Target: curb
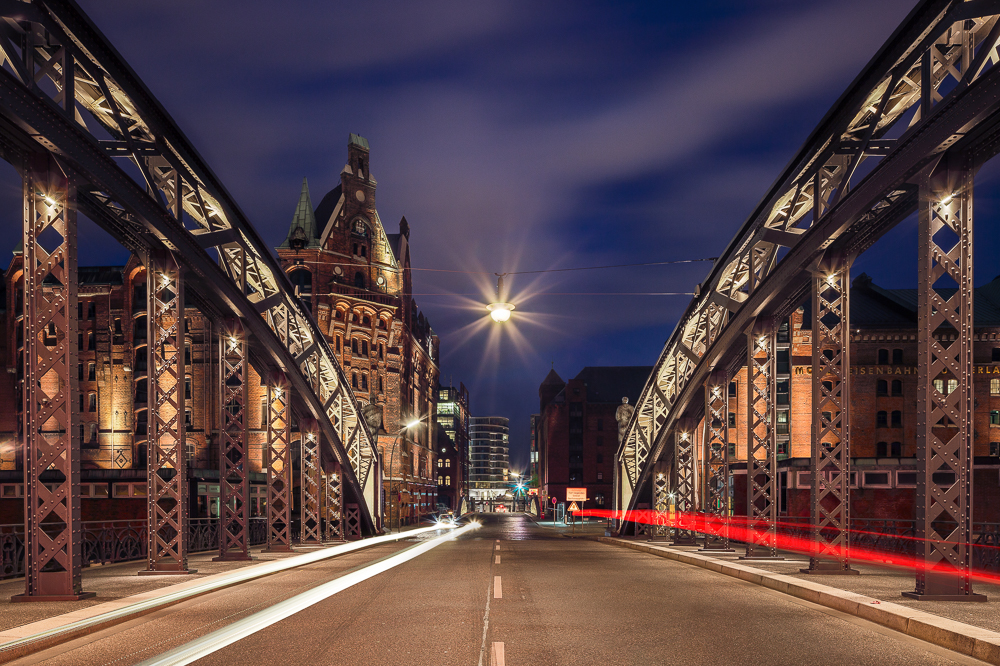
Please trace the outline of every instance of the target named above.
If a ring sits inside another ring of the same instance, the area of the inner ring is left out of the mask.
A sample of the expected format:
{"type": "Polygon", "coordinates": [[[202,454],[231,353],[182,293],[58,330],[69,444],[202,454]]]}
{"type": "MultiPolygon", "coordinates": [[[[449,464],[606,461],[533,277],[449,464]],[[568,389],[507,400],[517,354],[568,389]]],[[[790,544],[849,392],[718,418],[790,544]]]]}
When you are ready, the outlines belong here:
{"type": "Polygon", "coordinates": [[[791,576],[773,573],[742,564],[727,562],[699,554],[675,550],[660,546],[647,545],[610,537],[597,537],[598,542],[627,548],[717,572],[861,618],[907,635],[988,663],[1000,665],[1000,633],[995,632],[900,605],[791,576]]]}

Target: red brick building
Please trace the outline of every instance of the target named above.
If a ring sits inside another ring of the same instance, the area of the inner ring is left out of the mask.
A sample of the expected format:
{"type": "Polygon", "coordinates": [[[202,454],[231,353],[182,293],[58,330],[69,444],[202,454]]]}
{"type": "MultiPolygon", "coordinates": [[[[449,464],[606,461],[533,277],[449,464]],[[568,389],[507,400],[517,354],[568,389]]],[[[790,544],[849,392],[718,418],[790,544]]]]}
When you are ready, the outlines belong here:
{"type": "MultiPolygon", "coordinates": [[[[857,518],[913,518],[917,461],[916,442],[918,386],[917,363],[917,293],[915,289],[882,289],[864,274],[854,280],[851,291],[851,397],[852,515],[857,518]]],[[[810,515],[811,399],[811,317],[808,305],[794,312],[778,333],[776,395],[780,512],[792,516],[810,515]]],[[[1000,385],[1000,278],[975,289],[974,397],[973,502],[975,521],[1000,521],[1000,385]]],[[[733,503],[735,514],[745,513],[746,409],[746,371],[744,367],[730,386],[730,443],[730,459],[735,461],[733,503]]],[[[958,382],[944,373],[933,380],[941,392],[950,392],[958,382]]],[[[940,330],[938,336],[953,335],[940,330]]],[[[703,423],[697,435],[703,437],[703,423]]]]}
{"type": "Polygon", "coordinates": [[[643,366],[626,367],[586,367],[574,378],[565,383],[554,370],[550,371],[539,387],[540,413],[535,421],[533,449],[538,453],[539,503],[551,509],[553,497],[559,502],[566,501],[566,487],[586,487],[589,500],[584,508],[611,509],[612,502],[614,461],[618,445],[618,429],[615,414],[624,397],[628,397],[631,404],[635,404],[653,368],[643,366]]]}
{"type": "MultiPolygon", "coordinates": [[[[399,424],[420,418],[421,424],[405,433],[396,447],[393,469],[394,517],[398,508],[406,524],[433,510],[437,494],[435,454],[429,438],[436,402],[438,339],[411,297],[407,222],[402,219],[399,234],[386,235],[374,207],[375,182],[368,169],[368,143],[352,134],[341,182],[313,209],[304,183],[286,242],[278,249],[279,259],[337,353],[360,401],[383,405],[383,424],[378,443],[386,468],[399,424]]],[[[145,267],[133,256],[125,266],[79,268],[79,364],[82,459],[82,520],[140,518],[146,515],[147,336],[145,267]]],[[[193,517],[218,516],[218,437],[221,415],[218,381],[218,334],[212,321],[190,306],[185,317],[186,421],[193,517]]],[[[22,434],[23,328],[22,252],[18,247],[3,277],[3,297],[0,301],[0,356],[7,371],[0,379],[0,400],[10,408],[0,411],[0,524],[23,521],[22,434]]],[[[258,376],[251,369],[248,390],[251,475],[251,515],[263,516],[265,492],[262,456],[266,433],[264,394],[258,376]]]]}
{"type": "Polygon", "coordinates": [[[350,134],[347,161],[341,173],[340,183],[325,194],[314,210],[305,180],[287,238],[277,250],[280,263],[339,357],[359,402],[381,406],[384,420],[377,442],[384,466],[384,497],[405,525],[435,510],[438,496],[436,438],[433,428],[437,401],[439,340],[412,297],[409,241],[410,229],[405,217],[400,220],[398,233],[388,234],[383,226],[376,208],[376,182],[369,168],[370,149],[366,138],[350,134]],[[421,424],[400,433],[406,423],[419,419],[421,424]]]}

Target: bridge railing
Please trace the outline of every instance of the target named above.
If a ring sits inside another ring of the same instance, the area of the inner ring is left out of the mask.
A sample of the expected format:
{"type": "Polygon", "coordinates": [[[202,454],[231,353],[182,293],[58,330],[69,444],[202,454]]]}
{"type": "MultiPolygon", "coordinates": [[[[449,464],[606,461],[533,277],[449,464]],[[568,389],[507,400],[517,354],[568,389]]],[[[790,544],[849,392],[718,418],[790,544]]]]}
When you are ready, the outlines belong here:
{"type": "MultiPolygon", "coordinates": [[[[145,519],[133,520],[87,521],[81,522],[82,540],[82,557],[84,566],[142,560],[147,557],[148,539],[148,525],[145,519]]],[[[19,524],[0,525],[0,580],[24,576],[24,524],[19,524]]],[[[205,552],[215,550],[219,548],[220,522],[219,518],[201,518],[190,520],[188,529],[190,552],[205,552]]],[[[250,518],[249,527],[249,538],[251,546],[266,544],[266,518],[250,518]]],[[[63,525],[58,522],[45,525],[54,535],[63,529],[63,525]]]]}

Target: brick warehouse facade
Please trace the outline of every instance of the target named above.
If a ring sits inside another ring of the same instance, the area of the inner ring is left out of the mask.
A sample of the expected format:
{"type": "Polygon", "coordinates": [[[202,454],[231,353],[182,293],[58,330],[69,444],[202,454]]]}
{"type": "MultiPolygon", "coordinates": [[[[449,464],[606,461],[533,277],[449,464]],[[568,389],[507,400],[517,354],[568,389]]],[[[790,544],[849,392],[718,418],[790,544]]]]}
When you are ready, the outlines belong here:
{"type": "Polygon", "coordinates": [[[537,453],[538,492],[540,505],[551,510],[553,498],[560,502],[566,501],[566,487],[586,487],[589,500],[583,508],[610,509],[612,505],[614,463],[618,442],[615,414],[623,397],[628,397],[631,404],[635,404],[653,368],[645,366],[625,367],[586,367],[575,377],[566,382],[552,369],[539,387],[540,411],[534,422],[532,450],[537,453]]]}
{"type": "MultiPolygon", "coordinates": [[[[408,227],[404,218],[398,235],[386,235],[374,209],[374,180],[368,171],[368,148],[365,139],[351,135],[348,161],[339,184],[313,212],[304,185],[287,240],[278,250],[279,260],[337,352],[359,400],[383,406],[383,425],[378,441],[386,468],[397,425],[422,416],[421,425],[401,438],[395,452],[393,491],[399,486],[393,508],[406,524],[433,510],[438,487],[432,474],[435,460],[429,437],[435,411],[438,339],[410,296],[408,227]],[[344,220],[368,224],[364,235],[345,225],[344,220]],[[355,192],[346,206],[340,191],[355,192]],[[314,224],[318,214],[325,226],[314,224]],[[339,277],[350,273],[351,283],[339,277]]],[[[79,268],[79,364],[82,459],[82,520],[137,518],[145,516],[147,394],[145,267],[133,256],[125,266],[79,268]]],[[[185,322],[185,354],[188,364],[184,389],[188,407],[185,417],[191,478],[192,517],[218,516],[218,436],[221,419],[217,323],[188,307],[185,322]]],[[[0,399],[12,407],[0,413],[0,524],[22,522],[23,511],[21,383],[23,379],[22,256],[19,247],[4,275],[0,335],[0,349],[7,372],[0,380],[0,399]]],[[[265,495],[262,459],[265,439],[264,396],[259,377],[251,370],[248,391],[251,475],[251,516],[263,516],[265,495]]]]}
{"type": "MultiPolygon", "coordinates": [[[[857,518],[912,519],[915,512],[917,400],[917,302],[915,289],[881,289],[863,274],[854,280],[851,291],[851,412],[852,516],[857,518]]],[[[797,310],[779,329],[777,341],[776,394],[776,432],[779,473],[780,513],[789,516],[810,516],[811,394],[811,316],[808,305],[797,310]]],[[[974,521],[1000,522],[1000,306],[1000,278],[975,289],[973,499],[974,521]]],[[[730,458],[733,462],[733,513],[746,514],[746,447],[747,375],[744,367],[730,385],[730,458]]],[[[933,380],[941,392],[952,390],[946,373],[933,380]]],[[[696,430],[698,455],[702,454],[703,421],[696,430]]]]}
{"type": "Polygon", "coordinates": [[[383,419],[377,443],[383,463],[384,512],[406,525],[435,510],[438,496],[435,419],[437,401],[439,340],[412,297],[409,242],[410,230],[405,217],[401,219],[398,234],[387,234],[376,211],[376,182],[369,169],[370,146],[364,138],[351,133],[348,145],[348,160],[341,173],[341,183],[325,194],[314,210],[305,180],[287,238],[277,250],[279,261],[338,356],[360,402],[381,406],[383,419]],[[420,418],[420,425],[401,432],[405,424],[420,418]]]}

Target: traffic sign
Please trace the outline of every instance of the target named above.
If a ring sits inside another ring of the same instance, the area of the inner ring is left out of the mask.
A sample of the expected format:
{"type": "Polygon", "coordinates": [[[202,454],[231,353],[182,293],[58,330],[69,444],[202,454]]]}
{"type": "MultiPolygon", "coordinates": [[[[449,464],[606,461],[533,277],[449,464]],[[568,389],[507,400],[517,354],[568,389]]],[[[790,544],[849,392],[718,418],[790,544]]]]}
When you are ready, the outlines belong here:
{"type": "Polygon", "coordinates": [[[569,512],[576,512],[580,510],[578,506],[574,500],[569,506],[567,510],[569,512]]]}
{"type": "Polygon", "coordinates": [[[557,500],[558,501],[556,497],[552,497],[551,500],[551,501],[553,504],[553,505],[557,504],[557,500]]]}
{"type": "Polygon", "coordinates": [[[566,500],[569,502],[574,502],[578,501],[582,502],[587,500],[586,496],[587,492],[587,488],[575,488],[569,487],[566,492],[566,500]]]}

